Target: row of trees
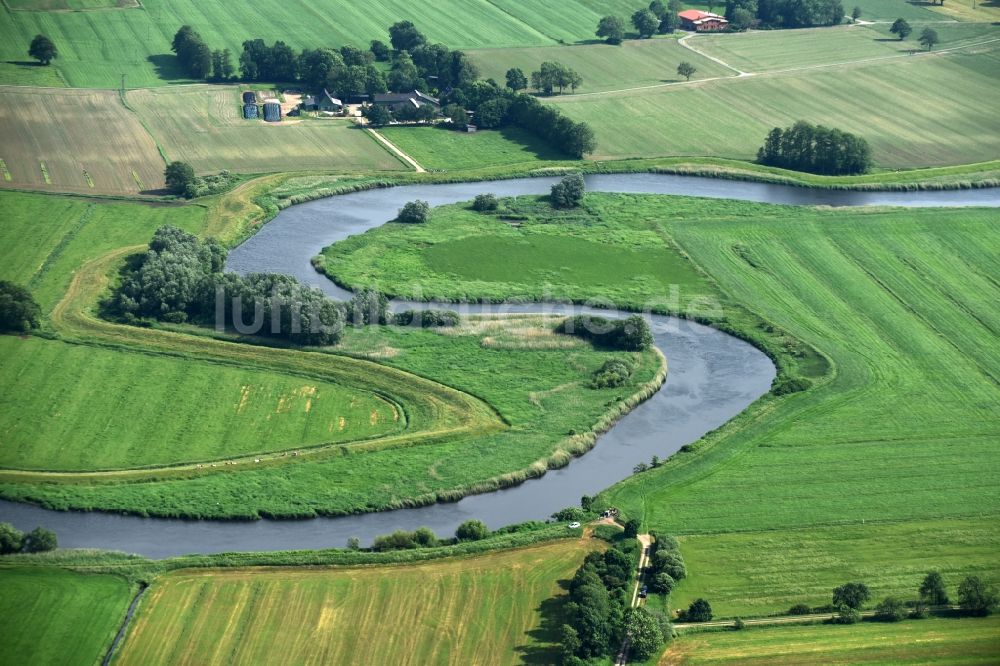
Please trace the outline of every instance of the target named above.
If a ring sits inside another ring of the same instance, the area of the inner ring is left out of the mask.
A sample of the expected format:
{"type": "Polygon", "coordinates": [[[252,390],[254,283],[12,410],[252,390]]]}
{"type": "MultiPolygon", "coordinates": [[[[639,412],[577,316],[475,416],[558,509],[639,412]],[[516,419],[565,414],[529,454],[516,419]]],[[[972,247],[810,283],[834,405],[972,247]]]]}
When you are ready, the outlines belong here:
{"type": "Polygon", "coordinates": [[[183,71],[191,78],[202,79],[228,80],[235,74],[231,54],[228,49],[213,51],[198,33],[190,25],[184,25],[177,32],[172,40],[171,49],[176,55],[183,71]]]}
{"type": "Polygon", "coordinates": [[[844,9],[840,0],[727,0],[726,5],[725,16],[733,30],[745,30],[756,24],[771,28],[802,28],[818,26],[838,25],[843,21],[844,9]]]}
{"type": "Polygon", "coordinates": [[[840,130],[813,125],[800,120],[788,129],[775,128],[768,134],[764,145],[758,150],[757,161],[765,165],[825,175],[845,175],[865,173],[871,166],[871,151],[864,138],[840,130]]]}
{"type": "Polygon", "coordinates": [[[534,89],[547,95],[551,95],[557,87],[560,95],[567,87],[574,91],[583,84],[583,77],[576,71],[561,63],[547,61],[541,63],[540,69],[531,73],[531,85],[534,89]]]}
{"type": "Polygon", "coordinates": [[[52,531],[40,526],[25,534],[9,523],[3,522],[0,526],[0,554],[9,554],[22,552],[33,553],[51,551],[58,547],[57,535],[52,531]]]}
{"type": "Polygon", "coordinates": [[[632,575],[633,565],[631,558],[616,545],[603,552],[592,552],[587,556],[570,583],[568,600],[563,609],[564,624],[559,631],[563,662],[566,666],[579,666],[587,660],[606,657],[614,653],[625,637],[629,636],[633,658],[644,660],[658,652],[672,632],[667,618],[661,613],[654,614],[645,608],[628,608],[626,593],[632,575]]]}
{"type": "MultiPolygon", "coordinates": [[[[923,579],[918,589],[918,601],[910,604],[894,596],[887,596],[875,606],[875,620],[893,622],[901,620],[908,616],[915,618],[927,617],[930,607],[948,606],[950,600],[944,580],[939,572],[931,571],[923,579]]],[[[960,608],[968,615],[979,616],[989,615],[997,607],[999,598],[996,589],[987,585],[979,576],[966,576],[958,586],[958,600],[960,608]]],[[[852,624],[861,621],[861,607],[871,599],[871,593],[866,584],[859,582],[850,582],[833,589],[832,603],[838,614],[834,622],[842,624],[852,624]]],[[[801,614],[809,608],[801,605],[791,609],[791,614],[801,614]]]]}

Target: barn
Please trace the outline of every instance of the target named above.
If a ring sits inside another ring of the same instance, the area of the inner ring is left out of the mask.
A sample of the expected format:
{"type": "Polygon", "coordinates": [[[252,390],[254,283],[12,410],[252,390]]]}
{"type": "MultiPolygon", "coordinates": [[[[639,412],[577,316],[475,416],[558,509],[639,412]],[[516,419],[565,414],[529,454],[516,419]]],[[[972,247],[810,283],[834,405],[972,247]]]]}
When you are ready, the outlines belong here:
{"type": "Polygon", "coordinates": [[[678,13],[683,29],[698,32],[710,32],[723,30],[727,28],[729,22],[722,16],[713,13],[690,9],[678,13]]]}

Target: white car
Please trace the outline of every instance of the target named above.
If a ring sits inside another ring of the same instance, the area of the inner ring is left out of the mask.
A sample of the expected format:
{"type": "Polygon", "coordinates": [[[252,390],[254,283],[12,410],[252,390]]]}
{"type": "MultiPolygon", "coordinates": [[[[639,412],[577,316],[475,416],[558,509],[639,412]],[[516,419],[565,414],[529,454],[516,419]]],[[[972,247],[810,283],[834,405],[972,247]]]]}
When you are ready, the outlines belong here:
{"type": "Polygon", "coordinates": [[[581,527],[581,523],[579,522],[573,522],[569,524],[569,528],[572,529],[576,529],[581,527]]]}

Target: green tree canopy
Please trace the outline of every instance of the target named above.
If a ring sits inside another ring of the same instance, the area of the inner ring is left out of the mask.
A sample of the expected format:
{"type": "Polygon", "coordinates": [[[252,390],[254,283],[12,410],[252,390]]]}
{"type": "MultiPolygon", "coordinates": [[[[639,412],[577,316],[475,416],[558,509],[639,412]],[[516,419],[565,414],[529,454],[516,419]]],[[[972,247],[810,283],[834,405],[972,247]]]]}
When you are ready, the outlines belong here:
{"type": "Polygon", "coordinates": [[[870,592],[868,587],[864,583],[858,582],[851,582],[837,587],[833,591],[832,603],[835,607],[846,606],[853,609],[860,609],[870,598],[870,592]]]}
{"type": "Polygon", "coordinates": [[[998,606],[998,595],[996,589],[987,585],[979,576],[967,576],[960,584],[958,590],[958,597],[960,606],[966,613],[976,616],[987,616],[998,606]]]}
{"type": "Polygon", "coordinates": [[[922,45],[929,51],[937,44],[940,42],[939,36],[933,28],[925,27],[920,34],[918,41],[922,45]]]}
{"type": "Polygon", "coordinates": [[[602,18],[599,22],[596,33],[598,37],[606,38],[607,43],[617,45],[623,41],[625,34],[625,28],[624,23],[620,17],[608,15],[602,18]]]}
{"type": "Polygon", "coordinates": [[[696,72],[696,68],[688,61],[683,61],[678,64],[677,70],[677,74],[686,78],[686,80],[690,81],[692,75],[696,72]]]}
{"type": "Polygon", "coordinates": [[[897,18],[890,28],[890,33],[897,35],[900,41],[904,40],[908,36],[912,33],[912,28],[904,18],[897,18]]]}
{"type": "Polygon", "coordinates": [[[640,38],[647,38],[656,33],[660,25],[660,20],[653,12],[648,9],[639,9],[632,15],[631,20],[633,25],[639,34],[640,38]]]}
{"type": "Polygon", "coordinates": [[[489,530],[483,521],[471,519],[460,524],[455,533],[456,538],[460,541],[474,541],[483,539],[489,535],[489,530]]]}
{"type": "Polygon", "coordinates": [[[39,305],[27,289],[17,284],[7,281],[0,280],[0,332],[26,333],[40,324],[41,312],[39,305]]]}
{"type": "Polygon", "coordinates": [[[49,65],[52,60],[58,58],[58,52],[54,43],[46,35],[38,34],[33,39],[29,46],[28,55],[37,60],[43,65],[49,65]]]}
{"type": "Polygon", "coordinates": [[[919,588],[919,595],[921,600],[930,605],[946,605],[950,602],[942,576],[938,571],[930,571],[924,578],[919,588]]]}
{"type": "Polygon", "coordinates": [[[625,620],[625,630],[630,640],[632,656],[639,661],[644,661],[660,651],[663,645],[665,638],[659,623],[645,607],[636,607],[627,609],[624,616],[625,620]]]}
{"type": "Polygon", "coordinates": [[[57,535],[52,531],[42,527],[37,527],[24,536],[23,547],[26,552],[33,553],[44,552],[54,550],[58,547],[57,535]]]}

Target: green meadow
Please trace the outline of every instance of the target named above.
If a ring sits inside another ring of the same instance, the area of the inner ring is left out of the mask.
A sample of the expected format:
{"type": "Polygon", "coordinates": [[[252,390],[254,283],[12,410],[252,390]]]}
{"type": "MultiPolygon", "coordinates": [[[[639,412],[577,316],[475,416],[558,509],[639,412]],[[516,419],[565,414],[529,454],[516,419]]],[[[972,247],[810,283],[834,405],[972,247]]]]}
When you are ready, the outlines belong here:
{"type": "Polygon", "coordinates": [[[61,664],[87,666],[99,663],[119,628],[134,593],[125,579],[117,576],[77,573],[51,567],[6,567],[0,568],[0,623],[3,627],[3,654],[0,659],[4,664],[61,664]]]}
{"type": "Polygon", "coordinates": [[[597,149],[592,158],[603,159],[665,155],[693,155],[753,159],[770,128],[804,120],[857,133],[870,143],[877,168],[898,168],[958,164],[994,159],[1000,149],[1000,132],[994,118],[968,113],[970,106],[999,104],[1000,41],[983,47],[940,55],[905,56],[891,60],[739,78],[616,94],[564,95],[548,99],[575,120],[589,122],[597,136],[597,149]],[[906,122],[884,111],[891,108],[906,109],[906,122]]]}
{"type": "Polygon", "coordinates": [[[782,626],[755,628],[740,632],[727,631],[685,634],[671,644],[658,663],[662,666],[693,666],[738,663],[750,666],[769,666],[773,664],[793,664],[797,666],[824,666],[830,664],[940,664],[946,666],[967,666],[993,664],[1000,649],[1000,618],[938,618],[889,624],[872,622],[849,626],[782,626]]]}
{"type": "Polygon", "coordinates": [[[535,165],[542,166],[545,161],[556,161],[571,164],[575,163],[536,137],[520,129],[511,127],[498,130],[481,130],[474,133],[460,132],[440,127],[388,127],[377,130],[401,150],[416,160],[421,166],[430,171],[445,171],[472,170],[486,167],[535,165]]]}

